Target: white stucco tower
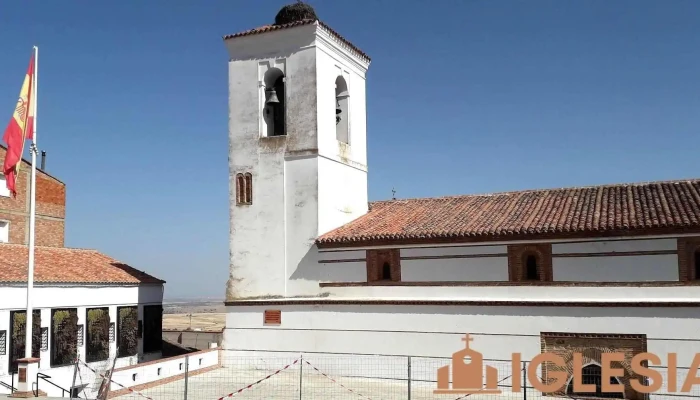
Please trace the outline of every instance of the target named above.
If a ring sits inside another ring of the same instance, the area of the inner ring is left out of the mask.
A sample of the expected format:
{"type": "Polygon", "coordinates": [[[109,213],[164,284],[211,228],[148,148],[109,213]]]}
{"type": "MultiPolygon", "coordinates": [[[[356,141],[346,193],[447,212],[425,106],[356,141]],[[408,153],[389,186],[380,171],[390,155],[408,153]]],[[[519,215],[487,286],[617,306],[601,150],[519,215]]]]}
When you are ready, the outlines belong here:
{"type": "Polygon", "coordinates": [[[367,213],[366,100],[365,77],[370,61],[367,56],[316,18],[285,17],[285,8],[278,15],[275,24],[224,37],[229,56],[230,275],[227,287],[227,300],[318,294],[317,271],[303,266],[315,264],[315,238],[367,213]]]}

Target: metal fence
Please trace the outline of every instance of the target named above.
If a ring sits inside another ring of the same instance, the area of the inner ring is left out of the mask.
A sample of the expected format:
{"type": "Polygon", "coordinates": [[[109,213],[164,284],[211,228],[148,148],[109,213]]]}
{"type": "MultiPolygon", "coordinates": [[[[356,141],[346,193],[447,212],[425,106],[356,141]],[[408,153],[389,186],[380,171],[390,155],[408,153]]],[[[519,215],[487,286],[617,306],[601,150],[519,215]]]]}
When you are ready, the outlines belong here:
{"type": "MultiPolygon", "coordinates": [[[[679,394],[658,392],[649,396],[627,392],[623,394],[600,393],[601,378],[600,371],[589,367],[582,370],[582,382],[593,386],[594,390],[586,393],[572,393],[568,383],[562,393],[545,394],[531,387],[528,362],[513,363],[509,360],[483,360],[483,368],[478,371],[491,370],[496,372],[496,379],[483,377],[495,383],[495,388],[482,387],[471,393],[448,392],[436,394],[438,387],[438,369],[450,366],[452,360],[448,358],[360,354],[255,352],[249,351],[220,351],[220,365],[192,372],[193,357],[188,357],[182,376],[156,381],[149,385],[111,393],[119,399],[184,400],[212,400],[232,398],[261,399],[387,399],[415,400],[432,399],[459,400],[531,400],[543,398],[583,399],[613,397],[640,400],[679,400],[700,398],[700,385],[696,385],[690,393],[679,394]],[[520,384],[522,389],[514,391],[512,386],[520,384]]],[[[679,390],[689,370],[679,367],[676,373],[679,390]]],[[[667,368],[656,368],[666,380],[667,368]]],[[[128,387],[128,382],[116,382],[118,386],[128,387]]],[[[538,368],[537,379],[543,379],[538,368]]],[[[448,389],[454,384],[449,378],[448,389]]]]}

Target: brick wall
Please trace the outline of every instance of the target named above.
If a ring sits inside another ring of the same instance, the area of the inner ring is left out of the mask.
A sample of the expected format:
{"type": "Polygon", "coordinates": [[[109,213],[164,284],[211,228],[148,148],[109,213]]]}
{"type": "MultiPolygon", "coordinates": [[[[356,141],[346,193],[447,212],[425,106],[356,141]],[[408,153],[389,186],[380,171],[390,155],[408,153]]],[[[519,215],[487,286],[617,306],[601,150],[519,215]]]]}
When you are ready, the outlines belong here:
{"type": "MultiPolygon", "coordinates": [[[[582,366],[592,363],[602,365],[602,353],[623,353],[625,359],[622,363],[614,362],[610,364],[614,368],[621,368],[625,375],[621,377],[620,382],[625,388],[625,399],[641,400],[645,398],[644,394],[636,392],[631,386],[630,380],[644,380],[633,371],[630,364],[634,355],[647,352],[646,335],[600,334],[556,333],[547,333],[541,333],[541,352],[554,353],[562,357],[566,365],[563,369],[552,363],[547,362],[542,364],[543,382],[550,383],[550,372],[559,371],[565,371],[570,378],[573,373],[573,354],[578,353],[582,355],[582,366]]],[[[547,396],[561,397],[566,395],[567,386],[554,393],[543,393],[547,396]]],[[[575,398],[590,398],[579,394],[575,398]]]]}
{"type": "Polygon", "coordinates": [[[381,280],[383,266],[386,262],[390,265],[391,277],[391,281],[397,282],[401,281],[400,249],[388,249],[384,250],[367,250],[366,255],[367,279],[370,282],[381,280]]]}
{"type": "MultiPolygon", "coordinates": [[[[65,236],[65,211],[66,189],[63,183],[41,171],[37,169],[36,224],[36,245],[41,246],[63,247],[65,236]]],[[[9,243],[28,244],[29,222],[29,192],[31,165],[27,162],[23,162],[17,180],[17,194],[16,198],[0,196],[0,220],[9,221],[9,243]]],[[[4,161],[6,151],[5,147],[0,147],[0,159],[4,161]]]]}
{"type": "Polygon", "coordinates": [[[508,246],[508,260],[509,280],[518,282],[525,281],[525,258],[529,255],[535,256],[537,261],[537,270],[540,281],[550,282],[553,280],[552,259],[552,249],[551,244],[511,245],[508,246]]]}

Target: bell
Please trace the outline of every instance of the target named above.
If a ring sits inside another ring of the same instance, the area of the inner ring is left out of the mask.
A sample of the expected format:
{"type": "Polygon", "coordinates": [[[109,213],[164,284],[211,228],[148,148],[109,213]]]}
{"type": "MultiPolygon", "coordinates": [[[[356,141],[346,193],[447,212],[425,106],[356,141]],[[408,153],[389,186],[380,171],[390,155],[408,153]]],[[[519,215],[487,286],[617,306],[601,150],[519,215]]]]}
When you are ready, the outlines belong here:
{"type": "Polygon", "coordinates": [[[280,103],[275,90],[274,89],[271,89],[267,90],[268,96],[268,100],[267,98],[266,104],[278,104],[280,103]]]}
{"type": "Polygon", "coordinates": [[[345,99],[349,97],[349,94],[347,90],[345,90],[336,95],[336,99],[339,100],[345,99]]]}

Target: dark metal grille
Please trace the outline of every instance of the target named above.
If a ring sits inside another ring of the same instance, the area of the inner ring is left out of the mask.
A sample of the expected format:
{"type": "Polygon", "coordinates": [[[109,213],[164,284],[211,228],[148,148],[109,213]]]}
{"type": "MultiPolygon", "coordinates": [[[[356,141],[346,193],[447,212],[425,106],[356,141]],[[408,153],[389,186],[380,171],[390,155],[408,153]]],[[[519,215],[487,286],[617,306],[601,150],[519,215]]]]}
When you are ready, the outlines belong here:
{"type": "MultiPolygon", "coordinates": [[[[582,368],[581,378],[584,385],[595,385],[595,392],[589,392],[583,393],[574,391],[574,384],[573,379],[568,385],[566,394],[588,398],[617,398],[624,399],[624,393],[606,392],[602,392],[602,371],[600,366],[594,364],[590,364],[582,368]]],[[[616,377],[610,377],[610,384],[622,384],[616,377]]]]}
{"type": "Polygon", "coordinates": [[[68,309],[52,309],[52,315],[51,328],[52,332],[51,337],[51,367],[57,366],[68,365],[74,363],[77,357],[78,329],[78,320],[77,309],[72,308],[68,309]]]}
{"type": "Polygon", "coordinates": [[[118,357],[124,357],[136,355],[138,351],[138,314],[137,307],[132,306],[130,307],[118,307],[117,343],[118,347],[118,357]]]}
{"type": "Polygon", "coordinates": [[[87,321],[86,344],[86,362],[102,361],[109,358],[109,338],[110,323],[109,308],[95,308],[87,309],[87,321]]]}
{"type": "Polygon", "coordinates": [[[47,351],[49,347],[48,342],[49,335],[48,328],[48,327],[41,327],[41,350],[42,352],[47,351]]]}
{"type": "Polygon", "coordinates": [[[77,343],[78,347],[82,347],[84,343],[84,325],[80,324],[77,327],[77,343]]]}
{"type": "Polygon", "coordinates": [[[151,305],[149,306],[144,306],[144,334],[143,341],[144,353],[162,351],[162,319],[163,309],[161,305],[151,305]]]}
{"type": "MultiPolygon", "coordinates": [[[[13,311],[10,313],[11,323],[10,352],[10,358],[9,362],[10,372],[15,373],[18,371],[18,367],[17,360],[25,358],[26,330],[26,311],[13,311]]],[[[40,337],[41,325],[41,315],[40,310],[33,310],[32,315],[32,323],[33,327],[32,332],[32,356],[37,358],[40,357],[41,335],[40,337]]]]}

